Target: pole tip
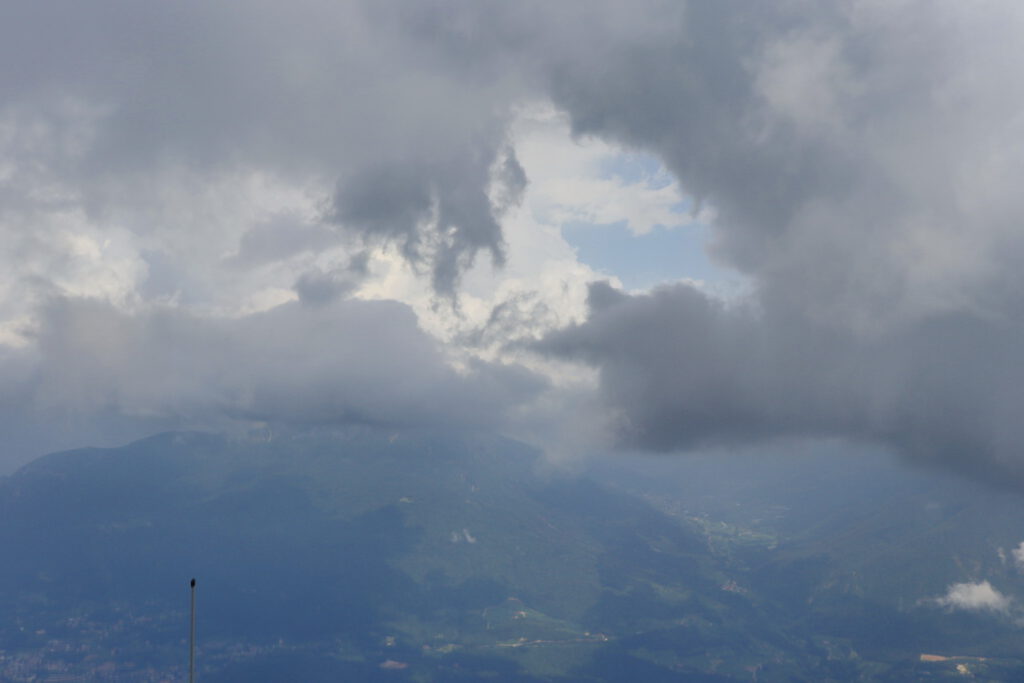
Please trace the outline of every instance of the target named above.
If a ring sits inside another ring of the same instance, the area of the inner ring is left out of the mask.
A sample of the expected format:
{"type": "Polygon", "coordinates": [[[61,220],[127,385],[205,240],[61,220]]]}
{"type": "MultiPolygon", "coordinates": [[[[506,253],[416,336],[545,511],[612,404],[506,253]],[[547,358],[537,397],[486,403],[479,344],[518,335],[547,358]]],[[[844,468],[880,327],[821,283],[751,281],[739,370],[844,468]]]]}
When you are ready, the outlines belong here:
{"type": "Polygon", "coordinates": [[[196,583],[196,582],[195,578],[192,578],[190,582],[190,586],[193,588],[195,587],[196,583]]]}

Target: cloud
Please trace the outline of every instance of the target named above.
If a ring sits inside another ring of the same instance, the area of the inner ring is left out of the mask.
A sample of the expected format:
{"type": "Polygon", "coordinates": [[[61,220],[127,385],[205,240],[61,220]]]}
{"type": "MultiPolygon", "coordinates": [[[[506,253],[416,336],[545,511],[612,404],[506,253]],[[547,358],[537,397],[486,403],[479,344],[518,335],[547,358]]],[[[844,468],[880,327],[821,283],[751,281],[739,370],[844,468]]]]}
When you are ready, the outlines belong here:
{"type": "Polygon", "coordinates": [[[765,303],[857,333],[880,333],[928,315],[966,309],[991,310],[994,291],[1008,287],[1015,276],[998,263],[1000,248],[1020,249],[1020,237],[1012,228],[1012,179],[1021,169],[1021,158],[1004,150],[1016,148],[1020,133],[1015,114],[1024,94],[1007,83],[1024,54],[1006,40],[1021,22],[1020,10],[1008,2],[984,14],[951,7],[932,13],[919,3],[797,3],[691,3],[675,18],[668,12],[662,32],[647,28],[642,46],[626,29],[608,31],[595,45],[553,71],[553,100],[569,113],[575,133],[603,137],[653,152],[665,160],[685,190],[712,205],[716,212],[714,251],[719,258],[755,279],[765,303]],[[922,40],[904,40],[910,29],[922,40]]]}
{"type": "Polygon", "coordinates": [[[475,361],[458,370],[434,340],[420,330],[410,308],[396,302],[324,301],[313,307],[292,301],[266,311],[231,319],[198,317],[167,306],[128,314],[97,300],[61,299],[52,301],[42,315],[35,346],[0,364],[5,412],[26,421],[58,424],[84,416],[93,419],[120,416],[126,425],[132,420],[145,426],[214,427],[268,423],[315,426],[357,423],[403,428],[495,429],[516,408],[533,399],[544,386],[543,379],[521,367],[475,361]]]}
{"type": "Polygon", "coordinates": [[[1024,287],[1015,260],[1024,250],[1019,220],[1024,204],[1014,185],[1024,169],[1019,118],[1024,92],[1012,79],[1024,54],[1008,37],[1024,23],[1019,7],[998,2],[985,14],[951,6],[933,12],[916,3],[690,3],[660,31],[646,27],[642,46],[623,28],[565,58],[551,73],[553,101],[568,113],[575,133],[612,140],[657,154],[675,174],[682,188],[715,209],[711,247],[716,258],[746,275],[752,294],[743,300],[718,301],[687,285],[666,287],[647,295],[626,295],[596,284],[587,322],[550,335],[539,348],[549,356],[582,361],[599,370],[607,417],[624,445],[657,450],[685,449],[709,441],[761,440],[779,435],[838,436],[887,444],[905,453],[1004,481],[1024,471],[1020,420],[1022,355],[1016,342],[1024,308],[1024,287]]]}
{"type": "MultiPolygon", "coordinates": [[[[0,55],[10,67],[0,72],[0,148],[6,161],[2,176],[5,211],[20,210],[34,220],[68,204],[85,206],[92,218],[129,223],[131,231],[153,235],[153,203],[179,186],[186,188],[253,171],[315,190],[321,220],[371,244],[395,243],[409,259],[427,268],[438,291],[451,296],[460,274],[482,250],[499,263],[504,256],[498,218],[523,182],[504,141],[510,101],[521,90],[502,78],[486,89],[466,82],[466,75],[431,56],[440,26],[430,26],[431,16],[385,3],[333,4],[310,0],[286,8],[262,1],[238,8],[225,3],[186,2],[171,10],[106,0],[88,8],[68,2],[56,8],[5,8],[0,16],[0,55]],[[512,186],[502,194],[504,204],[490,202],[494,183],[512,186]],[[28,35],[45,36],[54,49],[40,50],[28,35]]],[[[268,249],[280,249],[279,258],[298,247],[281,243],[281,232],[255,226],[244,235],[239,253],[244,262],[268,259],[268,249]]],[[[322,226],[298,229],[293,236],[314,247],[332,239],[322,226]]],[[[175,231],[187,229],[179,219],[175,231]]]]}
{"type": "Polygon", "coordinates": [[[330,302],[351,292],[367,276],[368,260],[368,255],[364,252],[352,258],[343,266],[337,266],[330,271],[325,271],[319,268],[314,268],[301,274],[295,284],[296,293],[301,301],[308,304],[321,304],[330,302]]]}
{"type": "Polygon", "coordinates": [[[950,586],[945,596],[934,599],[935,604],[953,610],[984,611],[1004,613],[1009,609],[1012,600],[992,587],[988,580],[978,583],[957,583],[950,586]]]}
{"type": "Polygon", "coordinates": [[[668,451],[709,444],[761,440],[778,436],[835,436],[890,445],[915,457],[1000,477],[1024,475],[1017,445],[1024,436],[1014,406],[1020,405],[1023,359],[1014,327],[965,314],[941,316],[886,336],[857,337],[746,301],[722,302],[687,284],[661,287],[650,293],[629,295],[599,282],[590,288],[588,320],[547,335],[535,348],[545,355],[587,363],[599,369],[601,394],[621,444],[629,447],[668,451]]]}
{"type": "Polygon", "coordinates": [[[1017,547],[1012,549],[1011,554],[1016,568],[1021,571],[1024,571],[1024,540],[1017,547]]]}
{"type": "Polygon", "coordinates": [[[97,405],[115,405],[123,413],[166,413],[194,418],[213,412],[250,420],[288,420],[331,423],[346,421],[403,425],[453,424],[486,425],[498,417],[503,409],[527,398],[541,387],[536,377],[512,368],[480,364],[463,374],[455,373],[433,341],[419,330],[410,309],[395,302],[338,301],[315,309],[292,303],[233,320],[209,320],[166,309],[130,316],[97,302],[65,300],[54,303],[47,311],[39,342],[41,357],[36,396],[41,404],[84,408],[97,405]]]}
{"type": "Polygon", "coordinates": [[[581,361],[599,373],[603,419],[627,446],[672,451],[701,443],[805,435],[870,440],[975,473],[1019,472],[1024,377],[1018,341],[1024,303],[1021,176],[1024,172],[1021,10],[1016,2],[994,2],[982,13],[954,3],[896,2],[614,2],[504,3],[455,0],[271,3],[183,2],[157,5],[105,0],[0,7],[0,340],[13,349],[6,363],[32,378],[16,382],[36,400],[158,415],[197,414],[206,408],[249,417],[388,419],[432,414],[423,397],[436,380],[462,397],[480,391],[491,399],[465,402],[469,423],[508,408],[516,371],[482,361],[460,376],[396,303],[362,309],[344,297],[397,297],[397,258],[414,271],[407,302],[445,296],[486,325],[475,335],[450,334],[451,319],[430,327],[441,338],[494,351],[505,341],[541,337],[543,360],[581,361]],[[638,233],[672,219],[677,198],[691,199],[710,223],[712,256],[749,282],[750,297],[724,301],[682,284],[639,295],[593,286],[587,320],[572,322],[580,280],[590,274],[557,239],[533,241],[543,218],[515,214],[530,189],[529,148],[514,128],[525,105],[554,106],[581,143],[632,149],[663,161],[675,179],[641,184],[588,176],[573,186],[536,172],[549,213],[595,221],[624,220],[638,233]],[[387,342],[374,355],[361,346],[362,330],[407,336],[424,363],[414,368],[387,342]],[[490,260],[520,281],[482,296],[480,261],[490,260]],[[170,342],[215,349],[225,364],[200,356],[194,372],[170,342]],[[416,391],[392,397],[379,387],[402,384],[393,367],[403,367],[416,391]],[[562,248],[545,270],[511,263],[547,258],[537,244],[562,248]],[[41,357],[70,373],[65,397],[41,357]],[[323,376],[366,389],[362,399],[326,385],[323,376]],[[294,368],[306,392],[262,365],[294,368]],[[366,361],[363,375],[338,359],[346,352],[366,361]],[[318,341],[320,325],[330,328],[335,347],[318,341]],[[156,354],[144,359],[135,344],[151,344],[156,354]],[[390,329],[378,317],[405,320],[390,329]]]}

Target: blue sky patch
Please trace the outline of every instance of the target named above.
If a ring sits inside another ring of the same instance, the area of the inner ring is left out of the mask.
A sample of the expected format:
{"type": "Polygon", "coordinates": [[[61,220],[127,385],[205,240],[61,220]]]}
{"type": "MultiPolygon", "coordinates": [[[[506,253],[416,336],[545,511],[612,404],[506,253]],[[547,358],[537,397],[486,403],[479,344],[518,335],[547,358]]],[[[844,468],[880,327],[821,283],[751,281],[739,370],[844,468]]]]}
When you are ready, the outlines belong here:
{"type": "Polygon", "coordinates": [[[615,224],[598,225],[579,222],[567,223],[562,226],[562,237],[576,249],[579,260],[596,269],[619,278],[628,289],[648,289],[661,282],[690,278],[712,282],[723,282],[734,277],[732,273],[712,263],[707,257],[704,246],[708,236],[708,226],[695,223],[670,229],[657,228],[644,235],[634,235],[623,221],[615,224]]]}

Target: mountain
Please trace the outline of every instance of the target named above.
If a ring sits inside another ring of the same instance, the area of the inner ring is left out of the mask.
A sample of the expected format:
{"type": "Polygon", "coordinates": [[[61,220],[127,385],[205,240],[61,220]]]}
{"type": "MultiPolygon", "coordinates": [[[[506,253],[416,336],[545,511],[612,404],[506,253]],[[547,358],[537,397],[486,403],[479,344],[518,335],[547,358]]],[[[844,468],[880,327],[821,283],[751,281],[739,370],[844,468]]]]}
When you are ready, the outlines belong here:
{"type": "Polygon", "coordinates": [[[998,527],[1007,554],[1017,518],[942,481],[892,473],[876,462],[852,469],[821,460],[767,463],[674,459],[647,472],[622,460],[582,475],[553,471],[535,451],[517,442],[483,436],[381,431],[367,428],[239,440],[199,433],[166,433],[119,448],[70,451],[40,458],[0,483],[0,677],[4,680],[181,681],[187,660],[188,580],[197,577],[201,681],[473,680],[646,681],[899,680],[961,676],[960,665],[982,680],[1010,680],[1024,658],[1012,617],[953,612],[920,603],[919,598],[940,595],[950,582],[991,576],[1002,590],[1015,590],[1015,569],[995,559],[972,576],[937,560],[938,535],[975,536],[970,552],[995,542],[998,527]],[[987,658],[921,662],[921,653],[987,658]],[[927,506],[942,493],[939,513],[927,506]]]}
{"type": "Polygon", "coordinates": [[[974,680],[1024,680],[1024,544],[1024,507],[1020,491],[997,487],[879,453],[832,453],[827,447],[812,453],[689,457],[685,459],[636,459],[597,463],[590,474],[615,490],[642,497],[670,516],[705,530],[713,554],[727,560],[757,594],[770,597],[778,619],[790,619],[790,630],[842,646],[860,664],[848,673],[869,680],[915,680],[940,677],[961,678],[965,667],[974,680]],[[1003,598],[1006,604],[942,604],[952,586],[988,584],[1003,598]]]}
{"type": "Polygon", "coordinates": [[[206,434],[164,434],[117,449],[89,449],[56,454],[35,461],[0,483],[0,543],[10,551],[0,567],[4,651],[58,659],[60,671],[131,680],[161,680],[164,674],[180,675],[186,626],[187,580],[197,576],[204,680],[469,678],[490,673],[509,679],[564,677],[568,680],[675,678],[679,671],[729,678],[767,661],[796,670],[806,666],[805,644],[774,627],[752,597],[721,589],[729,577],[707,552],[703,537],[636,497],[610,491],[584,478],[546,473],[537,454],[515,442],[478,437],[384,434],[367,429],[297,436],[266,441],[234,441],[206,434]]]}

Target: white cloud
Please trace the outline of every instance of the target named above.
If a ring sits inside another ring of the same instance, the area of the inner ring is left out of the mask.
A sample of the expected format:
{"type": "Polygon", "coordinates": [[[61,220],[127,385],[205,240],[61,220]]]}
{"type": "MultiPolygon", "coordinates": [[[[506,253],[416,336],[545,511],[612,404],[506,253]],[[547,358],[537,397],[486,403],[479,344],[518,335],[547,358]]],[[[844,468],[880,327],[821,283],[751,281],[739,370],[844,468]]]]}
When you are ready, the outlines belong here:
{"type": "Polygon", "coordinates": [[[953,609],[976,611],[1006,612],[1010,606],[1011,598],[999,592],[987,580],[979,583],[957,583],[950,586],[945,596],[937,598],[933,601],[940,606],[953,609]]]}
{"type": "Polygon", "coordinates": [[[1015,565],[1018,570],[1024,571],[1024,540],[1017,547],[1011,550],[1011,552],[1015,565]]]}

